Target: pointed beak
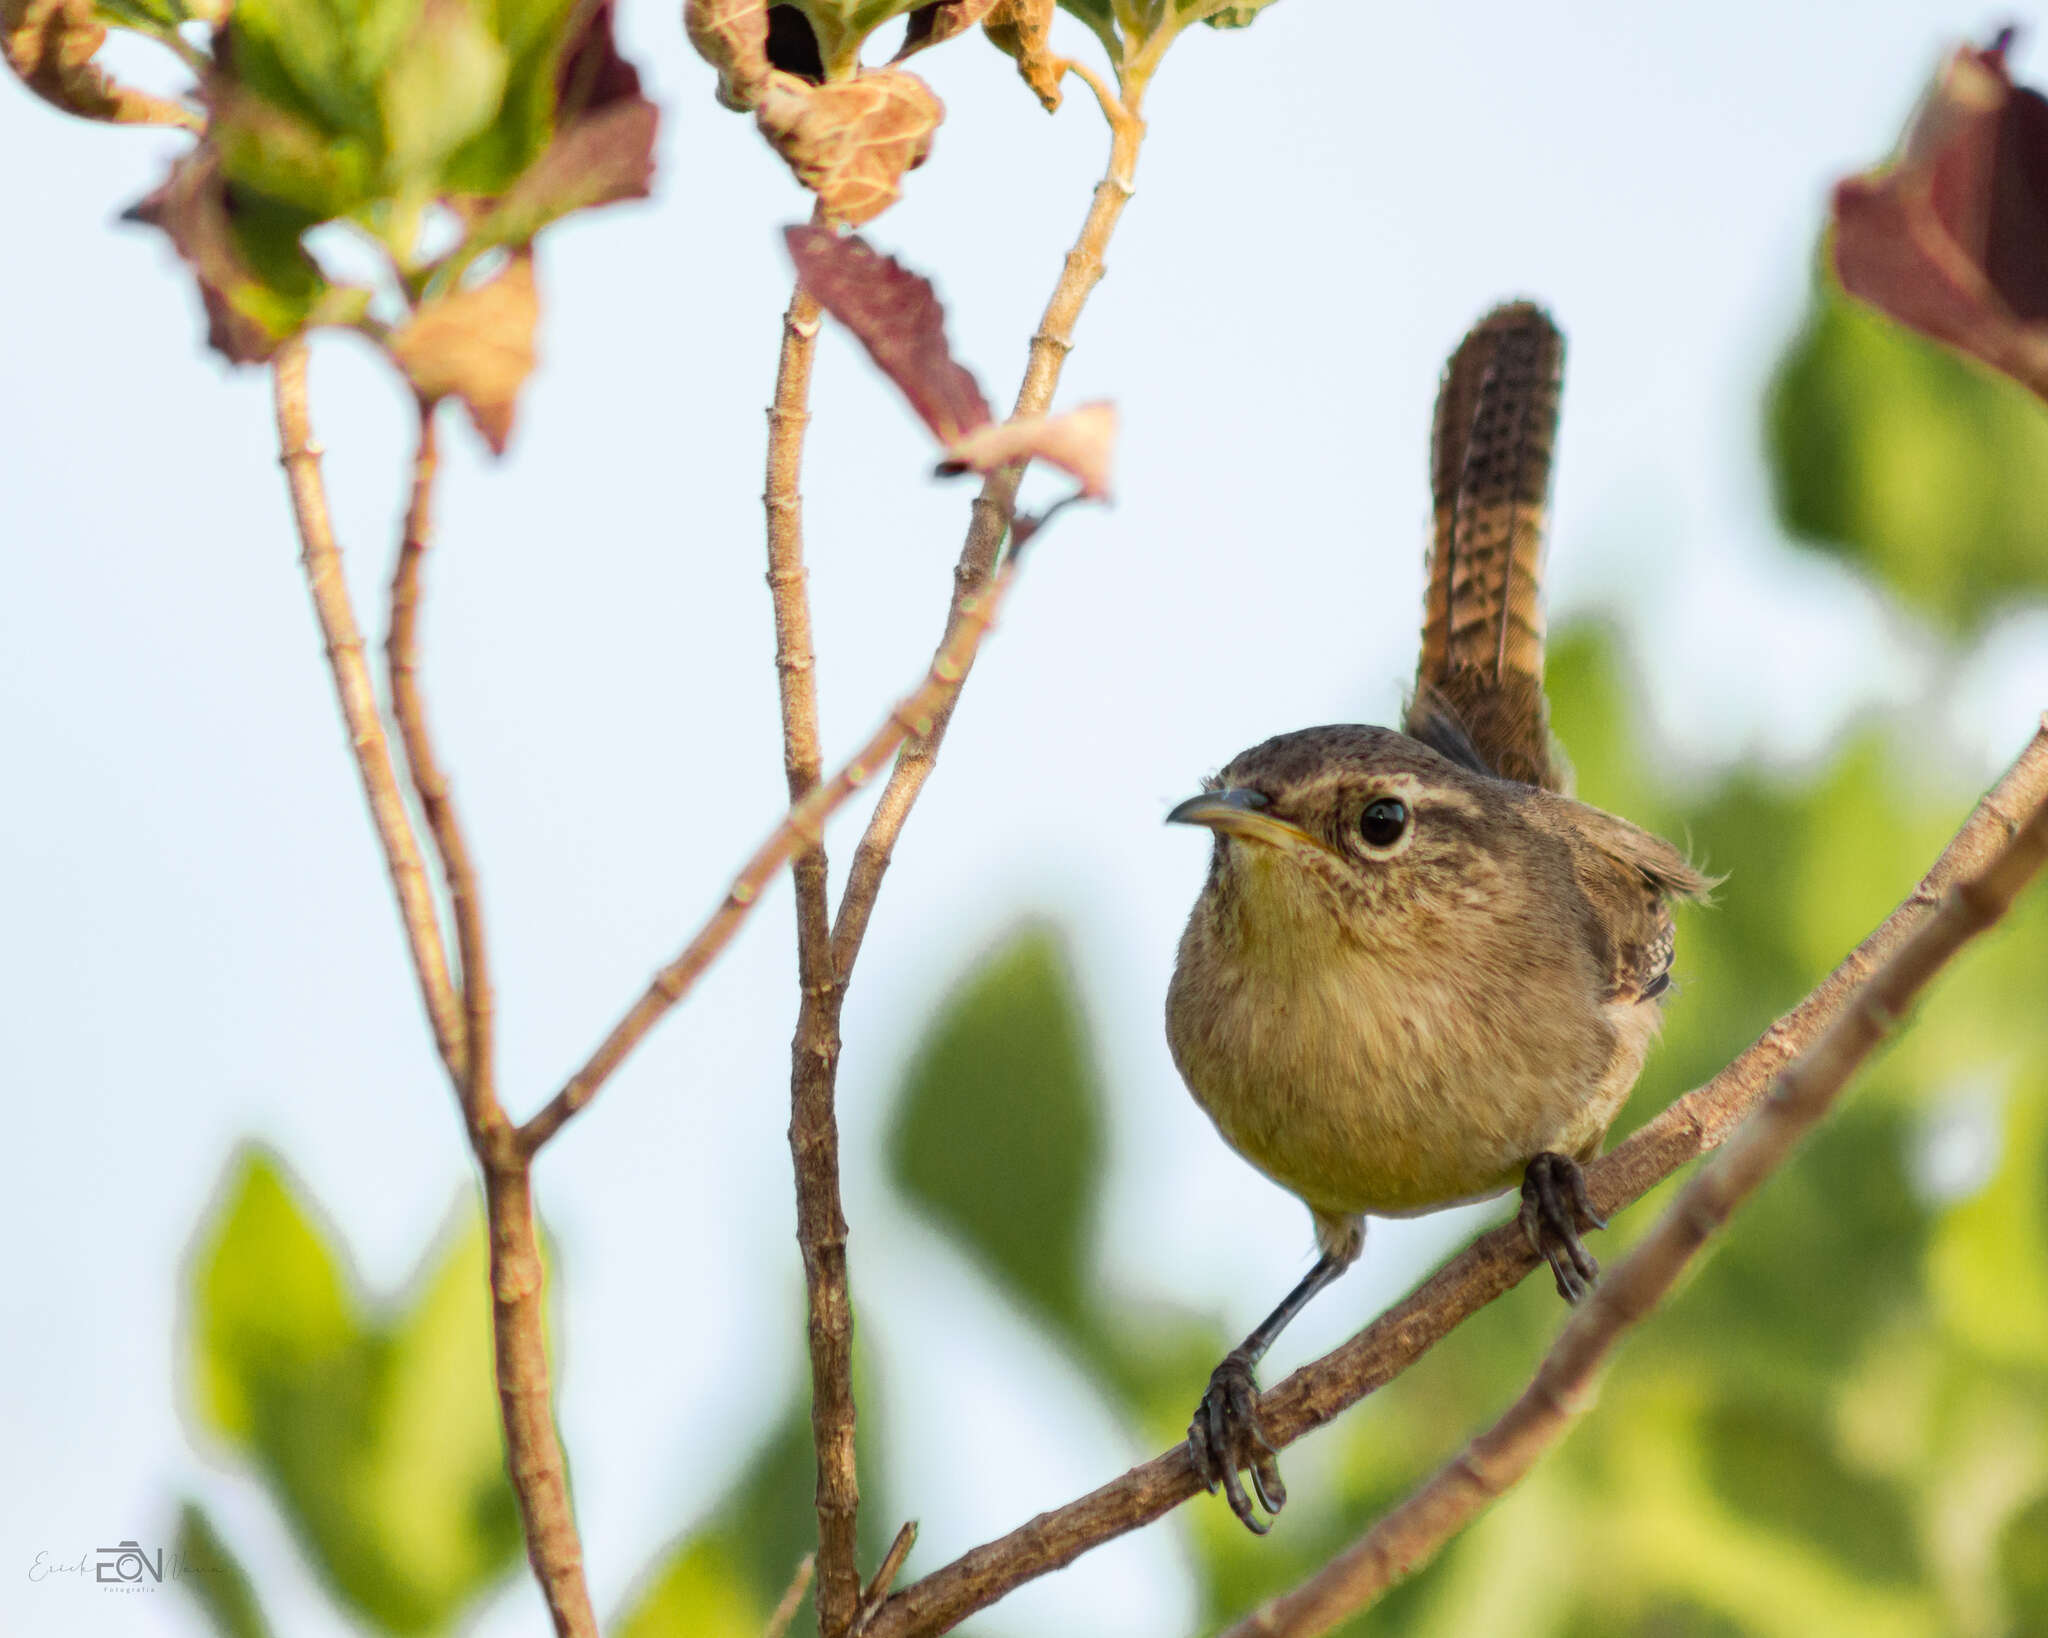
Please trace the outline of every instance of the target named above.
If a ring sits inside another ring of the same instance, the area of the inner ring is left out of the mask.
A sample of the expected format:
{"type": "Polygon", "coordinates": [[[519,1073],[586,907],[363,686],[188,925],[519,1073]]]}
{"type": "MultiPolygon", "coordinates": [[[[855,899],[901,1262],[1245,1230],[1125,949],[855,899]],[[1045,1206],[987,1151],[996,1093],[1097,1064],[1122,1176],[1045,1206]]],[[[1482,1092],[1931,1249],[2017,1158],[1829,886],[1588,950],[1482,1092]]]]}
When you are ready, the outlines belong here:
{"type": "Polygon", "coordinates": [[[1203,826],[1221,835],[1278,846],[1308,844],[1319,845],[1313,837],[1293,825],[1264,813],[1270,800],[1260,792],[1247,788],[1231,788],[1192,797],[1178,804],[1166,816],[1166,822],[1203,826]]]}

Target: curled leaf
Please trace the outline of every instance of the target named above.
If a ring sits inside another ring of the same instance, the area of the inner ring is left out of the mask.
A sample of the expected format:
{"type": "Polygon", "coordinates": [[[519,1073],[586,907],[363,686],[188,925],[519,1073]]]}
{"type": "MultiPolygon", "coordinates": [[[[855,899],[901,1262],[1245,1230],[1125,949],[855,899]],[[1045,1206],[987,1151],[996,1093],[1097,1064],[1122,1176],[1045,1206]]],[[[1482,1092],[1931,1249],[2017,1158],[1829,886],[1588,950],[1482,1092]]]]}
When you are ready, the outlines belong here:
{"type": "Polygon", "coordinates": [[[811,87],[788,73],[773,72],[762,90],[755,114],[759,128],[804,184],[817,194],[829,217],[857,226],[879,214],[899,197],[898,179],[926,159],[935,129],[944,115],[943,104],[917,76],[898,70],[861,71],[855,78],[811,87]]]}
{"type": "Polygon", "coordinates": [[[1833,197],[1833,261],[1844,288],[1909,327],[1965,351],[2048,397],[2048,102],[2031,90],[2013,86],[2005,60],[2012,33],[2007,29],[1988,49],[1960,48],[1947,61],[1916,112],[1894,165],[1841,181],[1833,197]]]}
{"type": "Polygon", "coordinates": [[[967,30],[991,10],[996,0],[934,0],[917,8],[908,18],[904,42],[893,60],[898,61],[967,30]]]}
{"type": "Polygon", "coordinates": [[[462,401],[476,427],[495,454],[503,454],[510,437],[519,393],[535,364],[534,336],[539,306],[530,250],[515,252],[497,275],[424,304],[387,342],[390,354],[421,395],[431,400],[453,395],[462,401]]]}
{"type": "Polygon", "coordinates": [[[803,287],[858,339],[878,368],[899,388],[936,438],[949,447],[991,420],[991,411],[973,375],[952,357],[945,335],[944,312],[930,282],[876,251],[856,235],[839,235],[824,227],[805,225],[786,228],[785,238],[803,287]]]}
{"type": "Polygon", "coordinates": [[[29,90],[54,107],[81,117],[116,123],[160,124],[197,130],[201,122],[191,109],[119,84],[92,60],[107,36],[107,28],[97,17],[91,0],[0,0],[0,54],[29,90]]]}
{"type": "Polygon", "coordinates": [[[314,323],[352,323],[367,306],[368,292],[358,287],[329,285],[298,238],[312,219],[263,198],[234,192],[222,180],[218,157],[208,143],[177,161],[163,185],[128,211],[125,217],[163,230],[195,273],[209,321],[209,343],[234,363],[266,362],[286,339],[314,323]]]}
{"type": "Polygon", "coordinates": [[[767,80],[770,66],[767,53],[768,7],[765,0],[685,0],[684,17],[686,32],[694,49],[719,72],[717,98],[722,105],[736,112],[753,109],[767,80]]]}
{"type": "Polygon", "coordinates": [[[1066,69],[1065,60],[1052,52],[1047,41],[1056,0],[997,0],[984,16],[983,29],[990,41],[1016,61],[1020,75],[1032,89],[1048,112],[1056,111],[1062,100],[1061,81],[1066,69]]]}
{"type": "Polygon", "coordinates": [[[1016,462],[1038,459],[1057,465],[1079,481],[1078,499],[1101,500],[1109,497],[1116,428],[1115,405],[1099,400],[1058,416],[1022,416],[978,427],[951,441],[938,471],[943,476],[969,470],[983,474],[1016,462]]]}

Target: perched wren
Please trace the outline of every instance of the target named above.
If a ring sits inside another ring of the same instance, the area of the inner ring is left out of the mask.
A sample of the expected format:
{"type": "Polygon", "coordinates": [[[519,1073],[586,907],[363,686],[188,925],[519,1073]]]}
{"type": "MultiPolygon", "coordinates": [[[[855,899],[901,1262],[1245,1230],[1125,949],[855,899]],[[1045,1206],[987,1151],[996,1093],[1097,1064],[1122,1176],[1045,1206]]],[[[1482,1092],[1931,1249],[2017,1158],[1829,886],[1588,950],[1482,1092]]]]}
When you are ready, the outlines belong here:
{"type": "Polygon", "coordinates": [[[1244,1468],[1268,1516],[1286,1501],[1275,1457],[1259,1425],[1253,1368],[1286,1324],[1359,1256],[1365,1215],[1412,1215],[1522,1187],[1521,1226],[1568,1301],[1578,1301],[1598,1272],[1578,1233],[1597,1226],[1581,1173],[1630,1093],[1656,1029],[1673,959],[1672,899],[1701,897],[1711,884],[1670,843],[1568,796],[1569,773],[1547,727],[1540,576],[1544,515],[1561,388],[1563,337],[1539,307],[1514,302],[1484,317],[1453,354],[1439,391],[1432,444],[1434,519],[1417,685],[1401,730],[1333,725],[1281,735],[1242,753],[1167,817],[1215,833],[1208,877],[1185,930],[1167,1000],[1168,1044],[1190,1091],[1234,1149],[1310,1207],[1322,1255],[1304,1280],[1213,1373],[1188,1438],[1198,1470],[1254,1532],[1267,1529],[1238,1478],[1244,1468]]]}

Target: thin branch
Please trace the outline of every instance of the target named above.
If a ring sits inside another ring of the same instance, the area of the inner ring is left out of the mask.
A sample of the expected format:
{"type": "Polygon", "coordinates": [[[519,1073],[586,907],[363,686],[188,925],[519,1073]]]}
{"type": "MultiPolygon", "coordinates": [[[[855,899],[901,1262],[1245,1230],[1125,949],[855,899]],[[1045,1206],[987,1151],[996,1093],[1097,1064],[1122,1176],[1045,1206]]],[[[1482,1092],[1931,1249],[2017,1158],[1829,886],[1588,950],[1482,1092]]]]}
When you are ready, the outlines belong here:
{"type": "Polygon", "coordinates": [[[873,1576],[860,1594],[859,1608],[852,1630],[853,1638],[860,1638],[886,1599],[918,1536],[919,1528],[917,1521],[911,1519],[901,1526],[873,1576]]]}
{"type": "MultiPolygon", "coordinates": [[[[862,1597],[857,1552],[858,1487],[852,1371],[853,1319],[846,1255],[847,1228],[841,1201],[834,1092],[839,1051],[839,983],[833,962],[825,853],[821,839],[808,839],[792,859],[800,992],[792,1045],[790,1142],[796,1189],[798,1239],[805,1271],[819,1534],[816,1599],[821,1632],[838,1635],[852,1626],[862,1597]]],[[[806,588],[799,480],[819,306],[798,284],[785,315],[774,399],[770,409],[765,504],[769,587],[773,602],[785,769],[791,803],[800,802],[818,787],[822,765],[810,609],[806,588]]]]}
{"type": "Polygon", "coordinates": [[[418,684],[418,617],[421,574],[431,535],[431,497],[438,466],[433,402],[418,402],[418,433],[411,496],[391,587],[386,647],[391,695],[413,786],[425,813],[457,925],[466,1054],[452,1074],[472,1149],[482,1168],[489,1234],[495,1368],[509,1475],[521,1515],[529,1559],[560,1638],[598,1638],[579,1537],[568,1495],[565,1460],[554,1422],[545,1328],[544,1273],[533,1210],[529,1156],[522,1151],[495,1089],[492,1002],[478,882],[466,840],[429,732],[418,684]]]}
{"type": "MultiPolygon", "coordinates": [[[[1104,254],[1121,213],[1134,192],[1133,176],[1145,129],[1135,107],[1104,100],[1113,135],[1109,164],[1031,343],[1013,414],[1041,414],[1050,406],[1084,304],[1105,272],[1104,254]]],[[[834,928],[833,946],[841,981],[850,976],[898,839],[934,764],[952,715],[953,698],[933,713],[931,726],[905,744],[856,850],[834,928]]],[[[1012,518],[1021,470],[1010,466],[989,475],[974,503],[969,528],[955,571],[955,584],[941,648],[950,643],[970,604],[994,571],[1001,545],[1012,518]]]]}
{"type": "Polygon", "coordinates": [[[1270,1601],[1230,1629],[1223,1638],[1314,1638],[1378,1600],[1396,1582],[1424,1564],[1486,1507],[1521,1479],[1592,1405],[1598,1371],[1626,1333],[1651,1313],[1737,1208],[1788,1159],[1803,1137],[1828,1113],[1854,1073],[1895,1028],[1924,989],[1965,944],[1994,925],[2048,860],[2048,806],[2039,806],[1985,871],[1948,888],[1932,916],[1924,919],[1800,1057],[1778,1074],[1768,1096],[1735,1132],[1724,1150],[1689,1181],[1653,1227],[1601,1281],[1590,1300],[1576,1311],[1515,1405],[1441,1470],[1373,1525],[1364,1537],[1295,1589],[1270,1601]]]}
{"type": "Polygon", "coordinates": [[[855,754],[790,810],[744,865],[723,899],[682,952],[661,970],[588,1061],[517,1133],[520,1151],[531,1155],[587,1104],[636,1044],[688,991],[735,934],[778,871],[799,848],[820,838],[824,824],[909,736],[928,732],[937,711],[952,700],[1015,578],[1015,565],[1007,563],[985,590],[964,604],[960,621],[934,659],[919,687],[899,702],[855,754]]]}
{"type": "Polygon", "coordinates": [[[808,1554],[799,1564],[790,1584],[770,1617],[763,1634],[763,1638],[785,1638],[813,1578],[814,1558],[808,1554]]]}
{"type": "MultiPolygon", "coordinates": [[[[1933,914],[1947,888],[1979,872],[2018,830],[2018,818],[2048,801],[2048,726],[2044,726],[1973,813],[1912,894],[1817,987],[1706,1085],[1686,1094],[1586,1172],[1592,1202],[1603,1216],[1622,1209],[1690,1160],[1717,1146],[1761,1098],[1771,1079],[1843,1012],[1856,989],[1933,914]]],[[[869,1630],[873,1638],[902,1638],[942,1632],[1026,1582],[1062,1567],[1093,1548],[1166,1515],[1202,1489],[1184,1443],[946,1565],[889,1600],[869,1630]]],[[[1537,1262],[1515,1223],[1510,1222],[1483,1234],[1409,1295],[1336,1350],[1291,1375],[1261,1397],[1259,1417],[1276,1448],[1291,1444],[1401,1373],[1459,1324],[1523,1279],[1537,1262]]]]}
{"type": "Polygon", "coordinates": [[[466,1122],[479,1153],[493,1122],[502,1129],[505,1118],[495,1099],[490,986],[480,900],[473,862],[426,725],[417,676],[418,613],[421,571],[431,533],[430,499],[439,464],[432,402],[418,401],[417,439],[410,499],[389,595],[389,621],[386,644],[389,691],[411,778],[443,869],[456,928],[467,1053],[455,1075],[466,1122]]]}
{"type": "Polygon", "coordinates": [[[461,1077],[465,1049],[463,1015],[452,981],[421,847],[401,794],[365,654],[365,644],[351,604],[319,466],[321,451],[310,424],[306,344],[297,338],[280,349],[274,368],[274,399],[282,465],[287,477],[301,549],[301,560],[356,765],[397,903],[413,966],[440,1057],[453,1077],[461,1077]]]}

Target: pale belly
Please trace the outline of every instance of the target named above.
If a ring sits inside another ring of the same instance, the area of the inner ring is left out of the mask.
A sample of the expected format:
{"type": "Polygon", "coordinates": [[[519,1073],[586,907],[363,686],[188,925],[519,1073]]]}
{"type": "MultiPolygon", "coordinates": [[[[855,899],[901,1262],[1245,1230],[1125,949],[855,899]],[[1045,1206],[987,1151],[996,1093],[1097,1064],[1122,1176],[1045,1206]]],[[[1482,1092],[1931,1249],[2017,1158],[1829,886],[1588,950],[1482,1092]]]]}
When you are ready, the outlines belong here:
{"type": "Polygon", "coordinates": [[[1528,1159],[1542,1151],[1591,1155],[1630,1091],[1658,1020],[1655,1002],[1581,1007],[1573,1018],[1529,1012],[1498,996],[1476,996],[1452,974],[1430,992],[1409,986],[1397,1001],[1377,993],[1382,977],[1363,962],[1346,961],[1289,976],[1210,985],[1198,1006],[1178,972],[1168,998],[1168,1036],[1175,1060],[1195,1097],[1230,1145],[1324,1216],[1415,1214],[1500,1192],[1518,1183],[1528,1159]]]}

